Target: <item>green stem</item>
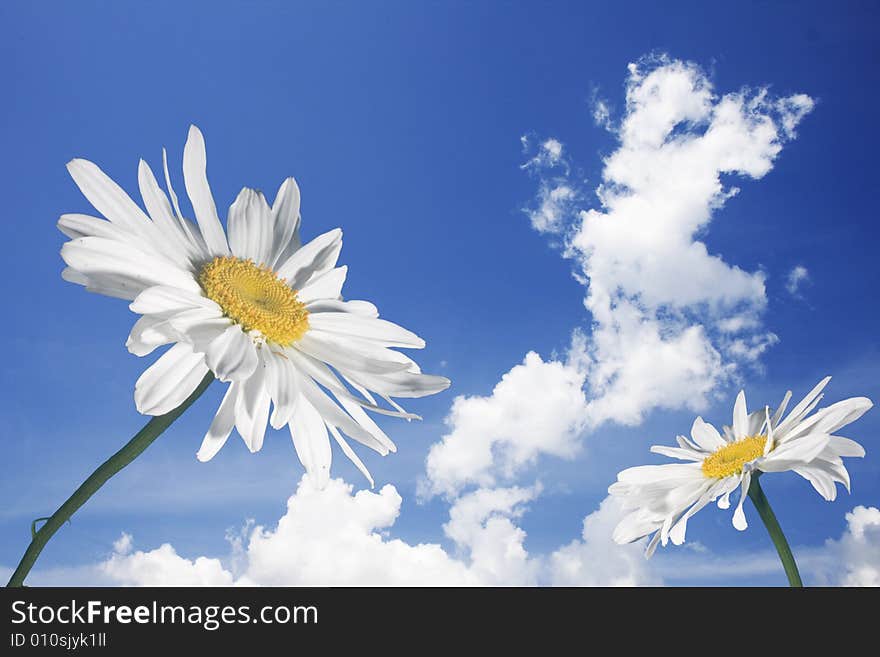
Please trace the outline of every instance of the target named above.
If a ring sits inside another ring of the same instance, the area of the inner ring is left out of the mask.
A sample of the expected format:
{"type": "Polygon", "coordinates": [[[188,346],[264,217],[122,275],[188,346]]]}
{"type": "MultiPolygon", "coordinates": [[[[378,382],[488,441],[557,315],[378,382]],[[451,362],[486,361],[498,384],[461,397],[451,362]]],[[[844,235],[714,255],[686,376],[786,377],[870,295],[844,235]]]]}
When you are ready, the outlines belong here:
{"type": "Polygon", "coordinates": [[[33,533],[32,540],[15,571],[8,582],[7,587],[20,587],[24,585],[24,581],[44,547],[59,528],[95,493],[113,476],[134,460],[204,392],[213,380],[213,375],[209,372],[203,379],[193,393],[179,406],[166,414],[154,417],[121,449],[101,465],[94,472],[45,523],[39,530],[33,533]]]}
{"type": "Polygon", "coordinates": [[[789,583],[790,587],[804,587],[792,552],[776,517],[760,485],[759,480],[760,473],[755,473],[752,477],[748,492],[748,496],[752,501],[765,525],[779,555],[789,583]]]}

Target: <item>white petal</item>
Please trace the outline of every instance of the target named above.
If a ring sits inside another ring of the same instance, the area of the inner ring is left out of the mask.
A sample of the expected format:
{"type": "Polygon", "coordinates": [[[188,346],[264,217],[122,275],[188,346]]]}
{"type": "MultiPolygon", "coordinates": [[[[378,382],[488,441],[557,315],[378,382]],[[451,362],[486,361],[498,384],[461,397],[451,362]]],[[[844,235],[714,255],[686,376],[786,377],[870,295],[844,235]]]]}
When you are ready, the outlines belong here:
{"type": "Polygon", "coordinates": [[[319,412],[324,421],[337,427],[351,437],[383,455],[387,454],[389,449],[381,440],[363,428],[329,398],[314,382],[310,377],[301,374],[295,370],[298,384],[303,397],[297,404],[297,408],[306,401],[319,412]]]}
{"type": "Polygon", "coordinates": [[[823,414],[823,418],[816,426],[815,431],[823,433],[833,433],[845,426],[857,420],[873,406],[871,400],[865,397],[857,397],[848,399],[835,403],[819,412],[823,414]]]}
{"type": "Polygon", "coordinates": [[[178,343],[171,348],[140,376],[135,386],[135,401],[137,409],[141,414],[162,415],[174,409],[187,399],[208,372],[202,355],[194,353],[188,344],[178,343]]]}
{"type": "Polygon", "coordinates": [[[404,371],[385,374],[373,374],[350,371],[346,373],[351,379],[368,388],[384,395],[406,398],[418,398],[435,394],[446,390],[450,385],[450,380],[445,377],[404,371]]]}
{"type": "Polygon", "coordinates": [[[297,405],[289,426],[294,446],[299,459],[306,470],[313,478],[318,488],[323,488],[329,480],[329,475],[332,457],[332,452],[328,437],[327,429],[320,413],[307,400],[302,400],[297,405]]]}
{"type": "Polygon", "coordinates": [[[399,353],[361,341],[343,338],[318,331],[309,331],[293,347],[340,370],[351,370],[379,374],[403,371],[409,367],[408,359],[399,353]]]}
{"type": "MultiPolygon", "coordinates": [[[[378,413],[400,417],[408,420],[415,419],[422,419],[416,415],[407,413],[398,407],[399,414],[377,406],[369,395],[365,395],[366,399],[361,399],[352,394],[339,380],[326,364],[294,348],[285,349],[285,354],[291,361],[297,371],[309,379],[313,379],[328,389],[337,397],[344,397],[368,409],[378,413]]],[[[346,378],[358,390],[363,390],[362,386],[346,378]]]]}
{"type": "Polygon", "coordinates": [[[175,330],[169,325],[164,317],[147,315],[140,318],[133,326],[126,343],[126,348],[133,354],[137,356],[146,356],[160,346],[177,341],[179,336],[175,330]]]}
{"type": "Polygon", "coordinates": [[[110,222],[99,218],[81,214],[70,213],[62,215],[57,222],[58,229],[72,240],[82,237],[100,237],[121,242],[128,242],[138,239],[133,234],[110,222]]]}
{"type": "Polygon", "coordinates": [[[206,155],[204,138],[197,126],[190,126],[188,137],[184,150],[183,164],[185,186],[193,208],[200,231],[211,254],[217,256],[229,255],[227,240],[218,216],[215,204],[206,175],[206,155]]]}
{"type": "Polygon", "coordinates": [[[206,354],[206,361],[208,366],[218,379],[225,382],[229,381],[246,379],[252,375],[257,367],[258,359],[255,347],[251,338],[243,332],[239,325],[233,324],[211,342],[208,346],[206,354]]]}
{"type": "Polygon", "coordinates": [[[370,483],[370,487],[374,488],[374,481],[369,471],[364,464],[337,429],[331,425],[327,425],[327,428],[344,453],[367,479],[370,483]]]}
{"type": "Polygon", "coordinates": [[[688,479],[703,478],[700,464],[690,464],[668,463],[670,464],[638,466],[625,469],[618,474],[618,481],[636,484],[647,484],[670,479],[688,479]]]}
{"type": "Polygon", "coordinates": [[[380,453],[384,456],[389,452],[396,452],[397,449],[395,444],[364,410],[361,406],[344,397],[337,397],[338,401],[357,423],[373,437],[381,443],[384,448],[380,453]]]}
{"type": "Polygon", "coordinates": [[[801,438],[790,441],[778,447],[758,461],[757,467],[766,472],[781,472],[791,469],[796,465],[809,463],[828,445],[830,437],[826,434],[812,434],[801,438]]]}
{"type": "Polygon", "coordinates": [[[134,293],[129,280],[120,281],[110,275],[98,274],[90,277],[70,267],[65,267],[62,271],[61,275],[63,280],[73,283],[85,286],[86,290],[90,292],[106,296],[123,299],[131,301],[134,293]]]}
{"type": "Polygon", "coordinates": [[[300,247],[299,231],[300,221],[300,191],[294,177],[288,177],[282,184],[277,193],[272,207],[273,235],[273,247],[269,265],[274,268],[288,258],[281,259],[287,251],[291,254],[300,247]]]}
{"type": "Polygon", "coordinates": [[[327,312],[309,316],[310,329],[367,339],[387,347],[424,348],[425,341],[413,333],[397,325],[382,319],[373,319],[347,313],[327,312]]]}
{"type": "Polygon", "coordinates": [[[235,423],[238,431],[251,453],[261,450],[268,421],[270,405],[270,396],[264,384],[265,380],[265,368],[259,365],[252,375],[240,384],[240,389],[235,408],[235,423]]]}
{"type": "Polygon", "coordinates": [[[777,426],[792,396],[792,391],[788,390],[784,396],[782,401],[775,411],[771,420],[773,427],[777,426]]]}
{"type": "Polygon", "coordinates": [[[811,483],[815,490],[827,501],[834,501],[836,498],[836,486],[831,476],[819,467],[803,465],[793,468],[794,471],[811,483]]]}
{"type": "Polygon", "coordinates": [[[164,245],[178,258],[188,259],[190,255],[190,245],[177,220],[172,213],[172,209],[165,194],[161,189],[152,171],[147,163],[142,158],[139,163],[138,174],[138,180],[142,198],[164,245]]]}
{"type": "Polygon", "coordinates": [[[148,288],[141,292],[129,306],[133,313],[145,314],[175,314],[181,311],[198,308],[209,309],[221,313],[219,306],[211,300],[191,290],[186,290],[170,286],[160,285],[148,288]]]}
{"type": "Polygon", "coordinates": [[[315,274],[319,274],[335,267],[342,245],[342,230],[337,228],[320,235],[294,252],[289,258],[280,265],[276,273],[280,278],[285,279],[292,288],[299,289],[315,274]]]}
{"type": "Polygon", "coordinates": [[[320,299],[339,299],[347,274],[347,266],[344,266],[332,269],[311,278],[304,287],[298,291],[297,298],[302,302],[307,304],[312,301],[320,299]]]}
{"type": "Polygon", "coordinates": [[[674,545],[680,545],[685,541],[687,523],[689,519],[709,503],[713,497],[713,484],[706,484],[706,490],[700,497],[678,520],[669,532],[669,537],[674,545]]]}
{"type": "Polygon", "coordinates": [[[238,392],[236,383],[231,383],[226,392],[215,416],[197,454],[197,459],[202,462],[210,461],[226,442],[234,426],[235,420],[235,408],[238,392]]]}
{"type": "Polygon", "coordinates": [[[732,426],[734,435],[738,440],[744,438],[749,435],[748,431],[749,427],[748,416],[746,405],[745,394],[742,389],[737,396],[733,412],[733,422],[732,426]]]}
{"type": "Polygon", "coordinates": [[[838,436],[830,436],[829,441],[829,447],[831,447],[836,455],[846,457],[865,457],[865,451],[861,444],[853,440],[838,436]]]}
{"type": "Polygon", "coordinates": [[[701,461],[706,458],[706,454],[692,450],[683,448],[677,448],[657,445],[655,446],[651,446],[650,451],[659,454],[682,460],[693,461],[701,461]]]}
{"type": "Polygon", "coordinates": [[[326,312],[346,312],[372,318],[378,318],[379,314],[375,305],[367,301],[361,300],[357,300],[341,301],[337,299],[317,299],[306,304],[307,309],[310,314],[326,312]]]}
{"type": "Polygon", "coordinates": [[[733,516],[732,523],[735,528],[740,531],[747,529],[748,525],[745,515],[742,508],[744,501],[747,496],[749,487],[751,482],[751,473],[748,471],[743,471],[742,480],[740,490],[741,492],[739,500],[733,516]]]}
{"type": "Polygon", "coordinates": [[[284,427],[290,420],[300,394],[296,378],[293,371],[293,366],[285,356],[280,354],[273,354],[266,357],[269,388],[274,407],[270,419],[271,426],[276,429],[284,427]]]}
{"type": "Polygon", "coordinates": [[[809,406],[816,401],[821,392],[831,379],[829,375],[819,382],[792,410],[786,418],[777,428],[777,432],[784,433],[800,420],[809,406]]]}
{"type": "Polygon", "coordinates": [[[243,259],[250,259],[259,266],[268,265],[271,260],[273,241],[272,212],[262,193],[248,188],[243,188],[229,210],[228,219],[229,245],[233,255],[243,259]]]}
{"type": "Polygon", "coordinates": [[[94,207],[110,221],[136,235],[147,237],[151,231],[151,223],[148,217],[126,193],[94,163],[81,159],[74,159],[68,163],[67,168],[78,187],[94,207]]]}
{"type": "Polygon", "coordinates": [[[129,291],[129,299],[134,299],[144,289],[157,285],[167,285],[200,294],[201,288],[189,272],[173,266],[167,261],[147,254],[131,245],[97,237],[84,237],[65,243],[61,251],[62,258],[72,268],[92,279],[99,279],[104,276],[111,277],[118,286],[129,291]]]}
{"type": "Polygon", "coordinates": [[[714,426],[704,421],[701,417],[697,417],[692,425],[691,434],[694,441],[703,449],[708,452],[713,452],[727,445],[727,442],[723,439],[714,426]]]}

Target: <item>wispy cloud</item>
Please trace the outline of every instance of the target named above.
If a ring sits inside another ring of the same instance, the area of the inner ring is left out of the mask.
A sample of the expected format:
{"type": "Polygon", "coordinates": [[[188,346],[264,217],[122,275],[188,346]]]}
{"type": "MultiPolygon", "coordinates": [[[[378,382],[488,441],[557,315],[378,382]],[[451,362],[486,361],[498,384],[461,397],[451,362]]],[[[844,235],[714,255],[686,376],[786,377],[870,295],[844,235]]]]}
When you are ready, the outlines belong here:
{"type": "Polygon", "coordinates": [[[786,288],[790,295],[797,297],[800,296],[800,290],[803,284],[807,283],[810,279],[809,271],[803,265],[797,265],[790,270],[786,279],[786,288]]]}

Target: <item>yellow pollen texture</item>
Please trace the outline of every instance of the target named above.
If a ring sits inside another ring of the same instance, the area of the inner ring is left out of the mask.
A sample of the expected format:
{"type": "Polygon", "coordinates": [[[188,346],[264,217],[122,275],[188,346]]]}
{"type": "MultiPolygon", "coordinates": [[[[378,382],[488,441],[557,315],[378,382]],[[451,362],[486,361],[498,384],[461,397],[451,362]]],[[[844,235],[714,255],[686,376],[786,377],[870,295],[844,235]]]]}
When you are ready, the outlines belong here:
{"type": "Polygon", "coordinates": [[[299,301],[296,293],[269,268],[258,266],[251,261],[229,256],[215,258],[202,267],[198,280],[206,295],[221,307],[224,314],[242,326],[245,331],[257,330],[269,341],[287,346],[299,340],[309,328],[308,315],[305,304],[299,301]]]}
{"type": "Polygon", "coordinates": [[[706,478],[721,478],[742,472],[743,465],[759,457],[763,454],[767,436],[761,435],[747,437],[722,447],[704,460],[702,464],[702,472],[706,478]]]}

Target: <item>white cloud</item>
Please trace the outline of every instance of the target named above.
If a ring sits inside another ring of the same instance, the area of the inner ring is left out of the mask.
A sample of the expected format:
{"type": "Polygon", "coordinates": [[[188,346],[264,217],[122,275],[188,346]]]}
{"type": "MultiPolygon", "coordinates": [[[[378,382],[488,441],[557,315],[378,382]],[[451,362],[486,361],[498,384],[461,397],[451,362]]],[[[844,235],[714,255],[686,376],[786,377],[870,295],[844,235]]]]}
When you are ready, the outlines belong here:
{"type": "Polygon", "coordinates": [[[608,509],[608,502],[585,519],[583,537],[550,556],[529,554],[524,545],[526,534],[515,522],[540,492],[540,486],[476,490],[455,500],[444,530],[461,556],[454,556],[435,543],[410,544],[389,535],[400,511],[401,498],[394,487],[388,484],[377,493],[363,490],[356,493],[340,479],[332,479],[324,489],[316,488],[306,474],[288,504],[287,510],[274,529],[245,525],[245,540],[234,539],[232,554],[224,559],[201,556],[191,559],[180,556],[169,543],[150,551],[134,551],[131,537],[125,533],[114,545],[115,553],[100,565],[80,571],[85,574],[97,572],[109,583],[134,586],[189,585],[309,585],[436,586],[575,584],[605,585],[655,583],[659,578],[649,575],[638,545],[610,550],[610,527],[617,519],[620,510],[608,509]]]}
{"type": "Polygon", "coordinates": [[[451,430],[430,448],[426,463],[426,479],[421,486],[421,493],[455,495],[466,485],[493,486],[501,479],[509,479],[543,453],[570,459],[576,454],[585,420],[584,374],[574,363],[543,360],[537,353],[529,352],[522,363],[505,374],[489,396],[460,396],[455,399],[446,421],[451,430]]]}
{"type": "Polygon", "coordinates": [[[786,288],[789,293],[794,296],[799,296],[801,285],[809,281],[809,272],[805,266],[797,265],[789,271],[786,281],[786,288]]]}
{"type": "Polygon", "coordinates": [[[840,539],[827,541],[823,551],[826,557],[823,561],[818,573],[821,583],[844,586],[880,586],[880,508],[859,505],[846,515],[847,527],[840,539]]]}
{"type": "MultiPolygon", "coordinates": [[[[520,167],[526,169],[535,168],[533,169],[550,168],[560,166],[567,167],[566,163],[563,157],[563,144],[558,140],[554,138],[549,138],[544,140],[538,145],[536,154],[528,161],[520,167]]],[[[531,146],[531,141],[528,136],[520,136],[520,141],[524,150],[529,150],[531,146]]]]}
{"type": "Polygon", "coordinates": [[[553,182],[542,181],[538,194],[538,203],[536,208],[525,210],[530,219],[533,228],[542,233],[555,233],[561,231],[569,217],[578,195],[572,187],[563,182],[553,182]]]}
{"type": "MultiPolygon", "coordinates": [[[[639,423],[652,408],[687,408],[697,411],[705,407],[713,392],[735,375],[741,365],[757,366],[764,351],[778,339],[762,328],[760,317],[766,305],[765,278],[763,271],[747,271],[709,251],[702,239],[715,213],[740,189],[722,184],[724,174],[759,179],[769,172],[785,140],[795,137],[795,128],[814,102],[802,94],[774,100],[765,88],[717,95],[705,73],[693,64],[662,57],[629,65],[624,112],[617,131],[620,146],[604,160],[601,185],[595,190],[601,207],[573,212],[573,207],[558,208],[547,201],[547,189],[569,187],[576,202],[585,197],[575,184],[557,175],[540,178],[536,206],[529,215],[538,231],[567,233],[566,256],[578,262],[578,276],[588,287],[585,303],[595,323],[581,361],[591,363],[586,379],[589,423],[594,427],[604,422],[639,423]],[[569,227],[559,223],[569,217],[569,227]]],[[[539,154],[529,161],[532,171],[550,173],[539,154]]],[[[600,121],[607,117],[607,104],[596,105],[600,121]]]]}
{"type": "Polygon", "coordinates": [[[596,125],[603,128],[609,132],[613,131],[613,124],[611,118],[611,109],[607,101],[598,97],[595,93],[594,95],[593,106],[593,118],[596,125]]]}
{"type": "MultiPolygon", "coordinates": [[[[128,586],[162,586],[166,585],[183,586],[230,586],[233,581],[231,574],[224,569],[220,561],[214,558],[200,557],[190,560],[180,556],[170,544],[166,543],[149,552],[138,551],[132,552],[116,552],[100,566],[102,573],[119,585],[128,586]]],[[[127,545],[116,542],[113,546],[131,550],[131,539],[129,535],[127,545]]]]}
{"type": "Polygon", "coordinates": [[[480,489],[457,499],[450,510],[450,520],[444,527],[445,532],[457,545],[468,547],[471,559],[471,570],[483,584],[532,586],[538,583],[540,561],[529,556],[523,544],[527,534],[512,521],[525,511],[523,504],[534,499],[540,493],[540,485],[529,488],[516,487],[493,489],[480,489]]]}
{"type": "Polygon", "coordinates": [[[618,545],[611,539],[613,529],[623,516],[618,500],[607,497],[602,502],[599,508],[584,519],[582,536],[581,540],[576,540],[552,553],[549,559],[549,582],[555,586],[641,586],[662,584],[662,580],[656,573],[651,563],[644,558],[644,546],[640,544],[618,545]]]}

